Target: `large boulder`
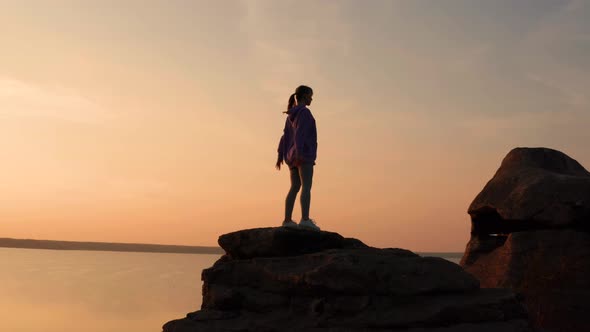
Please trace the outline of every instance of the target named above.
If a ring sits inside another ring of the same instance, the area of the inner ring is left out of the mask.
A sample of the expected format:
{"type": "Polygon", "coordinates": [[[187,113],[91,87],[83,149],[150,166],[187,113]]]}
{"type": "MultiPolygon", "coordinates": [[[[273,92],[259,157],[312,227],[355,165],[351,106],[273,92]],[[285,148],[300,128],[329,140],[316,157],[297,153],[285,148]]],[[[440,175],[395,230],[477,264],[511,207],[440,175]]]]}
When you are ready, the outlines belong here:
{"type": "Polygon", "coordinates": [[[502,162],[496,173],[470,205],[468,211],[472,220],[472,233],[508,233],[513,231],[548,228],[561,228],[565,227],[588,228],[590,223],[590,173],[575,160],[559,151],[545,148],[516,148],[509,152],[502,162]]]}
{"type": "Polygon", "coordinates": [[[475,276],[484,288],[508,288],[522,294],[533,325],[549,331],[563,332],[576,331],[590,331],[590,323],[585,315],[590,308],[588,298],[590,291],[590,234],[587,229],[590,222],[590,173],[573,159],[558,151],[540,148],[518,148],[511,151],[504,159],[500,168],[469,207],[472,224],[472,234],[461,263],[465,270],[475,276]]]}
{"type": "Polygon", "coordinates": [[[227,251],[212,267],[203,271],[203,300],[201,310],[190,313],[184,318],[164,324],[164,332],[231,331],[296,331],[337,332],[386,331],[441,332],[478,331],[519,332],[530,331],[525,310],[511,291],[503,289],[480,289],[478,281],[459,266],[441,258],[419,256],[407,250],[371,248],[354,239],[346,239],[335,233],[279,228],[267,228],[240,231],[221,236],[218,243],[227,251]]]}

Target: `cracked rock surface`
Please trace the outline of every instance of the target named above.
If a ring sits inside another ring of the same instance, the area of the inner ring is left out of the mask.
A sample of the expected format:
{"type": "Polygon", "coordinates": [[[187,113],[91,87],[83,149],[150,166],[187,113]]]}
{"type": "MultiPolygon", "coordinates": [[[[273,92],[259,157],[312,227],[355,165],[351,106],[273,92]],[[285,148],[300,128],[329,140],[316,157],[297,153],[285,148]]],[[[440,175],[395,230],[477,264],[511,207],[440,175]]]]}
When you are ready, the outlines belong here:
{"type": "Polygon", "coordinates": [[[548,331],[590,331],[590,322],[585,318],[590,307],[587,300],[590,292],[590,173],[575,160],[561,152],[545,148],[515,148],[505,157],[496,173],[474,200],[467,211],[471,217],[471,238],[466,248],[461,264],[467,271],[476,277],[484,288],[508,288],[522,294],[533,325],[548,331]]]}
{"type": "Polygon", "coordinates": [[[203,271],[203,300],[201,309],[190,313],[184,318],[167,322],[163,328],[165,332],[188,332],[207,331],[212,332],[263,331],[366,332],[386,331],[437,332],[485,331],[506,332],[522,332],[531,331],[524,308],[515,294],[508,289],[481,289],[477,280],[458,265],[441,258],[420,256],[404,249],[381,249],[369,247],[355,239],[347,239],[335,233],[282,228],[260,228],[240,231],[220,236],[218,243],[227,252],[213,266],[203,271]]]}

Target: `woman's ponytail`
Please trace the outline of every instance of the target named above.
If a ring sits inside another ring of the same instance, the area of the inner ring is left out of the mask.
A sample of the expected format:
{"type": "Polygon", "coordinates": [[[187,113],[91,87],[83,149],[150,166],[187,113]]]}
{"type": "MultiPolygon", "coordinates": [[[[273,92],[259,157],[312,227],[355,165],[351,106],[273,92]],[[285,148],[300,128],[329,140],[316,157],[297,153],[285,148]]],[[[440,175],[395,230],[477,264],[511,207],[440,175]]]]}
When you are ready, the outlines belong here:
{"type": "Polygon", "coordinates": [[[295,104],[296,100],[295,95],[297,94],[293,93],[289,98],[288,102],[287,111],[289,111],[295,104]]]}

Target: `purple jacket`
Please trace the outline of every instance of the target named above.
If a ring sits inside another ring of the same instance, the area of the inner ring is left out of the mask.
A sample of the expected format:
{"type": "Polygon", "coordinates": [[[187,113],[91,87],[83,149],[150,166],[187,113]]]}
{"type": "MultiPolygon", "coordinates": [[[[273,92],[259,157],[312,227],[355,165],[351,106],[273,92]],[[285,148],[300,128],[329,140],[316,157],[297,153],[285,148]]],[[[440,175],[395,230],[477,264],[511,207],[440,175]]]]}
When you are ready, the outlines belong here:
{"type": "Polygon", "coordinates": [[[317,132],[315,120],[310,110],[304,105],[292,107],[287,113],[288,116],[286,120],[283,135],[280,140],[278,148],[278,154],[279,160],[284,160],[287,165],[293,166],[297,160],[302,164],[305,163],[310,163],[314,164],[317,156],[317,132]]]}

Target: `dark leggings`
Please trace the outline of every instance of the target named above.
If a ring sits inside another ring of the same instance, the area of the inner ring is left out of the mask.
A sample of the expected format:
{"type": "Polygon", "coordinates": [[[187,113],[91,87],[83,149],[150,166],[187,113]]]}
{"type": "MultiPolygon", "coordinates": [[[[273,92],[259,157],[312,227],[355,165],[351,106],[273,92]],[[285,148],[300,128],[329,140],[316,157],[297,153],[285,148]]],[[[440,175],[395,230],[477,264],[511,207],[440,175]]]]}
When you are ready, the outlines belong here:
{"type": "Polygon", "coordinates": [[[305,164],[297,167],[290,168],[291,187],[286,198],[285,205],[285,221],[292,220],[292,214],[297,194],[301,188],[302,190],[300,199],[302,214],[302,220],[309,220],[309,215],[311,196],[311,191],[313,175],[313,164],[305,164]]]}

